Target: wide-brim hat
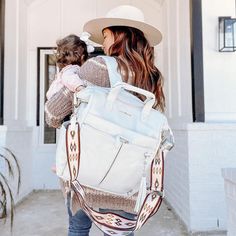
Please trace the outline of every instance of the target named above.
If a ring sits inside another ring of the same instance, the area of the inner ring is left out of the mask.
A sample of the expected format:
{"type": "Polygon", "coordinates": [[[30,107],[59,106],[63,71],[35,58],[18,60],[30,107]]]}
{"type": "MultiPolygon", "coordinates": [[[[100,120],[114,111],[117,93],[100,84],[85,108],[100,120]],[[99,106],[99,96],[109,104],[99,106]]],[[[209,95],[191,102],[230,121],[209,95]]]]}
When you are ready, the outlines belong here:
{"type": "Polygon", "coordinates": [[[143,12],[139,9],[133,6],[127,5],[121,5],[109,11],[104,18],[98,18],[88,21],[84,26],[83,30],[91,34],[90,40],[94,41],[95,43],[102,44],[103,42],[103,36],[102,32],[105,28],[113,26],[125,26],[132,27],[138,29],[142,31],[149,42],[151,46],[155,46],[161,42],[162,36],[161,32],[155,27],[147,23],[145,23],[144,16],[143,12]]]}

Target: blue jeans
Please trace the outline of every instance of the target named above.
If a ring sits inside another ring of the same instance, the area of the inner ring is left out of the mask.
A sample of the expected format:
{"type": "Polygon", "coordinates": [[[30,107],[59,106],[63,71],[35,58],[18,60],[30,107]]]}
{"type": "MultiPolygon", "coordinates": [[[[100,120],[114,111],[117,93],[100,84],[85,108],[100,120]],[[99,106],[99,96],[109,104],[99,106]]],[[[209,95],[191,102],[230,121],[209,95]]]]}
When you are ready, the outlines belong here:
{"type": "MultiPolygon", "coordinates": [[[[69,219],[69,223],[68,236],[89,236],[89,232],[92,226],[92,222],[90,219],[83,210],[78,210],[78,212],[74,215],[72,215],[69,205],[69,200],[68,198],[67,204],[69,219]]],[[[132,219],[136,216],[134,214],[128,213],[124,211],[118,210],[112,210],[104,209],[100,209],[100,212],[104,212],[108,211],[111,212],[118,213],[123,216],[128,218],[132,219]]],[[[134,236],[134,233],[132,233],[127,236],[134,236]]],[[[109,236],[106,234],[104,234],[104,236],[109,236]]]]}

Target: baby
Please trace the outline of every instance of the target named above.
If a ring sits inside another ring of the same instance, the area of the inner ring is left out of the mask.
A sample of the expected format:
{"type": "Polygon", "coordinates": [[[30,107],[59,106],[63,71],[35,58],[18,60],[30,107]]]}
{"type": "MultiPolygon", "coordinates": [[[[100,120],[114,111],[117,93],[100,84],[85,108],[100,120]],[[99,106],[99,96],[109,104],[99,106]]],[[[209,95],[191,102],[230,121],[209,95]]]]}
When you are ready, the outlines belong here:
{"type": "Polygon", "coordinates": [[[73,92],[79,90],[80,86],[84,86],[83,81],[79,78],[78,73],[80,66],[87,60],[88,56],[88,52],[91,52],[95,49],[91,45],[87,46],[86,41],[90,35],[86,32],[84,32],[81,37],[74,35],[69,35],[64,38],[57,41],[56,60],[58,71],[56,75],[56,79],[52,83],[46,95],[47,99],[50,99],[55,93],[59,92],[62,87],[66,87],[73,92]]]}

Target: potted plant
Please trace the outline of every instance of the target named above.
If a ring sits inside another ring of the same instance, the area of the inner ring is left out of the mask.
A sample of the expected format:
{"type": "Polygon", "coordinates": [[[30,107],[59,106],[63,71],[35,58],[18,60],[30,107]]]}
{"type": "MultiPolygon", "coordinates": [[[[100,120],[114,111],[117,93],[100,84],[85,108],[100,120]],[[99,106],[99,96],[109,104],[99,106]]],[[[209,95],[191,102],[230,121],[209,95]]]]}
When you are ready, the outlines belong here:
{"type": "Polygon", "coordinates": [[[21,178],[20,168],[16,157],[13,153],[12,151],[7,148],[1,146],[0,151],[0,160],[4,167],[5,165],[6,167],[6,171],[1,171],[1,167],[0,170],[0,220],[3,220],[5,224],[8,215],[10,217],[11,227],[12,230],[14,215],[14,189],[11,187],[10,182],[11,178],[15,180],[17,184],[16,191],[17,195],[19,193],[21,178]]]}

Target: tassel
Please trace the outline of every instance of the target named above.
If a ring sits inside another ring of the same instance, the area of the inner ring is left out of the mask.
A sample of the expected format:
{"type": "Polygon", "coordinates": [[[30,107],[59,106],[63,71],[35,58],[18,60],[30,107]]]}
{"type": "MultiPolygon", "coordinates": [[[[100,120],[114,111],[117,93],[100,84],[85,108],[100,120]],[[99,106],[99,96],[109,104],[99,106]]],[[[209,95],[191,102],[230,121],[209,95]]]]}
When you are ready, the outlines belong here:
{"type": "Polygon", "coordinates": [[[67,182],[64,182],[65,193],[68,194],[70,191],[71,193],[71,186],[70,181],[65,181],[67,182]]]}
{"type": "Polygon", "coordinates": [[[75,191],[71,190],[70,195],[70,208],[73,213],[73,200],[74,192],[75,191]]]}
{"type": "Polygon", "coordinates": [[[146,170],[147,160],[150,156],[150,153],[146,152],[147,153],[144,153],[145,158],[144,160],[143,173],[140,185],[139,192],[137,197],[136,204],[134,210],[134,212],[138,213],[140,210],[146,197],[147,193],[146,174],[146,170]]]}
{"type": "Polygon", "coordinates": [[[146,185],[146,176],[143,176],[141,180],[139,191],[137,198],[136,203],[134,210],[137,214],[141,208],[144,201],[146,197],[147,192],[146,185]]]}

